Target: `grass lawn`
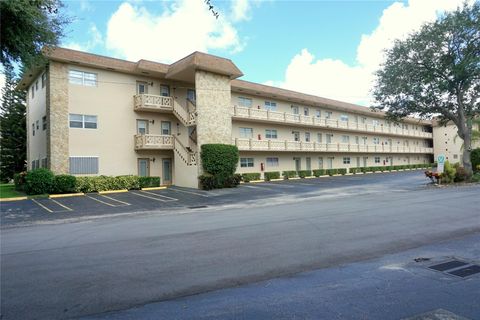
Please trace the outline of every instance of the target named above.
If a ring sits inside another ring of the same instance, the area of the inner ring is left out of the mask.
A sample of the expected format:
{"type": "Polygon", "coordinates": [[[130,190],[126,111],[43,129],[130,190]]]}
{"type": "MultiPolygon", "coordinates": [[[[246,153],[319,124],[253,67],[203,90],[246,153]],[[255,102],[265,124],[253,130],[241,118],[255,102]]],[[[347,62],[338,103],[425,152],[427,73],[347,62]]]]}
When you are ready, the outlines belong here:
{"type": "Polygon", "coordinates": [[[16,197],[25,196],[25,194],[21,192],[16,191],[14,188],[15,188],[14,184],[0,184],[0,198],[5,198],[16,197]]]}

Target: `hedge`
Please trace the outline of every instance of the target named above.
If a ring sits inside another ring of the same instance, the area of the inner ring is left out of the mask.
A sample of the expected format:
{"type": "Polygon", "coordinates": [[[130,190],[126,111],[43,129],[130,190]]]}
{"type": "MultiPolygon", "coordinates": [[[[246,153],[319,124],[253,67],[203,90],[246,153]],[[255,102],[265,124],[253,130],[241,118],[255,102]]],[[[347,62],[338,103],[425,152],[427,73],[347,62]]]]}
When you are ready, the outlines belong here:
{"type": "Polygon", "coordinates": [[[214,188],[235,187],[240,182],[241,176],[239,175],[235,175],[237,164],[239,160],[239,154],[238,149],[236,146],[224,144],[205,144],[201,146],[201,152],[200,156],[205,174],[199,177],[199,181],[202,188],[206,190],[210,190],[214,188]]]}
{"type": "Polygon", "coordinates": [[[338,174],[345,175],[347,173],[347,169],[345,168],[339,168],[341,169],[337,169],[338,174]]]}
{"type": "Polygon", "coordinates": [[[332,176],[338,174],[338,169],[327,169],[326,172],[327,175],[332,176]]]}
{"type": "Polygon", "coordinates": [[[480,166],[480,148],[477,148],[471,151],[471,159],[472,167],[474,171],[478,170],[478,166],[480,166]]]}
{"type": "Polygon", "coordinates": [[[283,170],[282,175],[284,179],[295,178],[297,175],[297,171],[284,171],[283,170]]]}
{"type": "Polygon", "coordinates": [[[313,170],[313,174],[316,178],[317,177],[325,175],[325,170],[323,169],[317,169],[313,170]]]}
{"type": "Polygon", "coordinates": [[[45,168],[33,169],[35,170],[28,171],[25,177],[25,191],[28,195],[37,194],[43,194],[50,193],[53,188],[54,178],[54,174],[49,170],[45,168]]]}
{"type": "Polygon", "coordinates": [[[310,170],[300,170],[298,171],[298,175],[300,178],[304,178],[308,176],[308,177],[312,176],[312,171],[310,170]]]}
{"type": "Polygon", "coordinates": [[[157,187],[159,187],[161,183],[161,181],[160,177],[152,177],[148,176],[150,177],[139,177],[139,182],[140,188],[157,187]]]}
{"type": "Polygon", "coordinates": [[[76,177],[71,175],[64,174],[62,175],[56,175],[54,178],[53,182],[52,193],[71,193],[76,191],[76,177]]]}
{"type": "Polygon", "coordinates": [[[264,175],[266,181],[269,181],[273,179],[279,179],[280,177],[280,173],[279,171],[276,171],[272,172],[265,172],[264,175]]]}
{"type": "Polygon", "coordinates": [[[25,179],[27,172],[23,171],[25,172],[22,172],[14,174],[14,180],[15,190],[20,191],[24,191],[25,187],[25,179]]]}
{"type": "MultiPolygon", "coordinates": [[[[198,177],[200,184],[201,188],[204,190],[211,190],[217,188],[219,188],[220,182],[218,181],[218,177],[215,176],[208,173],[206,173],[198,177]]],[[[232,187],[236,187],[240,182],[242,178],[240,174],[234,174],[232,175],[222,179],[221,183],[221,187],[232,188],[232,187]]]]}
{"type": "Polygon", "coordinates": [[[103,191],[124,189],[133,190],[139,189],[145,187],[156,187],[160,186],[160,177],[142,177],[131,175],[125,175],[123,176],[98,176],[76,177],[76,191],[85,193],[103,191]]]}
{"type": "Polygon", "coordinates": [[[241,174],[242,180],[245,182],[249,182],[255,180],[260,180],[260,178],[261,174],[259,173],[243,173],[245,174],[241,174]]]}

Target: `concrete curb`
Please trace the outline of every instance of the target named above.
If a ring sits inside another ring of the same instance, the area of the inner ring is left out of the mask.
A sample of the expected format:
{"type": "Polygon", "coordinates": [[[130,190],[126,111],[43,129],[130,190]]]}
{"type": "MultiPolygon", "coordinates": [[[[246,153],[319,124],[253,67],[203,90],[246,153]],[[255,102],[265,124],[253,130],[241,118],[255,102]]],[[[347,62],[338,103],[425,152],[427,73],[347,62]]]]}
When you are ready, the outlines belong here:
{"type": "Polygon", "coordinates": [[[29,198],[25,196],[21,196],[23,197],[18,197],[2,198],[1,197],[0,202],[8,202],[15,201],[26,200],[29,198]]]}
{"type": "Polygon", "coordinates": [[[83,196],[86,194],[82,193],[71,193],[67,194],[51,194],[47,197],[50,198],[57,198],[70,197],[79,196],[83,196]]]}
{"type": "Polygon", "coordinates": [[[118,190],[113,190],[103,191],[99,191],[98,194],[106,194],[117,193],[121,193],[128,192],[128,190],[126,189],[120,189],[118,190]]]}

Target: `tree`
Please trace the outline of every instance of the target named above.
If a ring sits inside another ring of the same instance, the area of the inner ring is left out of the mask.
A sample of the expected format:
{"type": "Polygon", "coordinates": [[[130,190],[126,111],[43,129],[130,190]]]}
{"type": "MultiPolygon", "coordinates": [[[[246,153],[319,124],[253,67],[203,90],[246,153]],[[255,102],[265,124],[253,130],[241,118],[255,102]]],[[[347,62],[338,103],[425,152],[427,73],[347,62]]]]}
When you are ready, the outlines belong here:
{"type": "Polygon", "coordinates": [[[464,140],[463,159],[463,164],[468,176],[472,176],[472,165],[470,159],[472,144],[472,120],[480,114],[480,3],[476,2],[470,6],[466,4],[454,11],[444,15],[434,22],[426,24],[417,32],[413,33],[405,40],[395,42],[392,48],[386,51],[386,59],[380,70],[376,72],[376,83],[373,90],[375,102],[374,108],[386,110],[388,118],[397,121],[407,116],[417,116],[428,118],[435,116],[439,117],[442,122],[452,121],[457,127],[459,136],[464,140]]]}
{"type": "Polygon", "coordinates": [[[16,90],[17,80],[11,66],[7,66],[5,70],[6,81],[2,91],[2,100],[0,118],[0,180],[7,181],[13,178],[14,173],[25,170],[26,154],[26,118],[25,95],[25,91],[21,90],[16,90]]]}
{"type": "Polygon", "coordinates": [[[59,12],[63,5],[59,0],[2,0],[0,3],[0,16],[1,26],[0,30],[1,48],[1,53],[0,62],[5,66],[20,62],[26,67],[33,66],[40,62],[42,58],[41,51],[44,46],[54,46],[58,44],[59,40],[64,34],[63,29],[66,24],[71,20],[59,12]]]}

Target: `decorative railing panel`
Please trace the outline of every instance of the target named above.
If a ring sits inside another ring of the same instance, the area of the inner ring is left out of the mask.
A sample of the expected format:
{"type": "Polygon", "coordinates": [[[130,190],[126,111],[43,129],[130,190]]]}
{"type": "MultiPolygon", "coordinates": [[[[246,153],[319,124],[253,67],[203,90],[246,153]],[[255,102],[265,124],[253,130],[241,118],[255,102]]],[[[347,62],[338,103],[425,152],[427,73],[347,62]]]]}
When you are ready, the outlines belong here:
{"type": "Polygon", "coordinates": [[[144,149],[173,149],[174,144],[173,141],[173,137],[170,135],[156,135],[148,134],[142,135],[138,134],[134,136],[135,145],[135,149],[139,150],[144,149]]]}

